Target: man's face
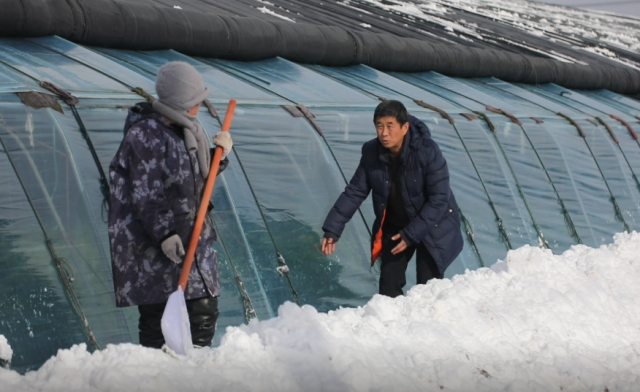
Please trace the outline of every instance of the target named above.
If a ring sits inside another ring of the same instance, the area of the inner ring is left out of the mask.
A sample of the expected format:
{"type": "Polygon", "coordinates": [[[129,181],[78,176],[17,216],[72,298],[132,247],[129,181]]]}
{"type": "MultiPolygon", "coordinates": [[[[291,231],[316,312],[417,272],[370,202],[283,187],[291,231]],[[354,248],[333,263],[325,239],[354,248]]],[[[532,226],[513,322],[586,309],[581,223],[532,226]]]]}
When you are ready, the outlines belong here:
{"type": "Polygon", "coordinates": [[[404,137],[408,131],[409,127],[409,123],[407,122],[403,125],[400,124],[394,116],[379,117],[375,123],[378,139],[383,146],[397,153],[401,148],[404,137]]]}

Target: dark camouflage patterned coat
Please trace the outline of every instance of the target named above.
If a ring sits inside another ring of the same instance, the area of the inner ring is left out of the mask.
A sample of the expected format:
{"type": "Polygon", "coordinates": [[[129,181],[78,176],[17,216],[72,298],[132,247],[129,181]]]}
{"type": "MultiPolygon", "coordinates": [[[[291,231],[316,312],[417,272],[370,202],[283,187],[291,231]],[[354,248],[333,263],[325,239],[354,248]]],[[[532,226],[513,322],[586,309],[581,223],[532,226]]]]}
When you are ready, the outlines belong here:
{"type": "MultiPolygon", "coordinates": [[[[125,126],[125,136],[109,168],[110,183],[109,232],[116,303],[120,307],[167,302],[168,296],[176,290],[183,264],[175,264],[161,250],[162,241],[176,233],[180,236],[186,252],[194,225],[199,201],[203,192],[205,181],[201,175],[195,153],[189,154],[183,142],[181,129],[171,125],[151,108],[150,104],[142,103],[130,110],[125,126]]],[[[188,281],[186,298],[191,299],[219,295],[218,267],[213,246],[216,236],[209,216],[206,217],[188,281]]],[[[226,158],[220,166],[222,171],[229,162],[226,158]]]]}

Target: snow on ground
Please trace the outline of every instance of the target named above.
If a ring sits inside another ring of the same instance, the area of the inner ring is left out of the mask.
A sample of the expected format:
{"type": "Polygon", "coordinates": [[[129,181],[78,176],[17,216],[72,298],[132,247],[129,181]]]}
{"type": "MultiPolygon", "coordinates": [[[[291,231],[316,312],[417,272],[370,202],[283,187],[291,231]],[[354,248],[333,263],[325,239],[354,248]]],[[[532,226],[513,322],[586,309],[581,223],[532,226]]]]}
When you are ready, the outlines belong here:
{"type": "Polygon", "coordinates": [[[0,335],[0,362],[4,361],[5,362],[10,362],[13,354],[13,352],[7,341],[7,340],[4,336],[0,335]]]}
{"type": "Polygon", "coordinates": [[[547,250],[526,246],[508,253],[505,260],[493,266],[412,288],[406,296],[393,299],[377,295],[363,307],[342,309],[324,314],[309,306],[298,307],[291,303],[282,304],[276,318],[238,327],[228,327],[219,348],[194,350],[188,356],[180,357],[130,344],[111,345],[99,352],[88,353],[84,344],[60,351],[37,371],[23,375],[0,368],[0,391],[267,391],[640,391],[640,233],[615,235],[613,244],[595,249],[579,245],[558,256],[547,250]]]}

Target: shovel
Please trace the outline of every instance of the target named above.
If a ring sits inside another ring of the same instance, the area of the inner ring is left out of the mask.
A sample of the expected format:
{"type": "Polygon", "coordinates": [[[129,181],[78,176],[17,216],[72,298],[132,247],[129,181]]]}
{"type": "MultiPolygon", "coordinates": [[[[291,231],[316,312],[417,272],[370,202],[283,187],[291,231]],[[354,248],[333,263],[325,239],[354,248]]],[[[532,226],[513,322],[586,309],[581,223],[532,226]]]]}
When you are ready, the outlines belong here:
{"type": "MultiPolygon", "coordinates": [[[[186,355],[189,350],[193,348],[189,318],[184,294],[192,264],[212,193],[223,151],[222,147],[218,146],[215,151],[211,166],[191,238],[184,262],[177,290],[169,296],[161,321],[161,327],[165,340],[166,345],[177,354],[186,355]]],[[[229,131],[236,104],[236,100],[230,100],[222,127],[222,131],[229,131]]]]}

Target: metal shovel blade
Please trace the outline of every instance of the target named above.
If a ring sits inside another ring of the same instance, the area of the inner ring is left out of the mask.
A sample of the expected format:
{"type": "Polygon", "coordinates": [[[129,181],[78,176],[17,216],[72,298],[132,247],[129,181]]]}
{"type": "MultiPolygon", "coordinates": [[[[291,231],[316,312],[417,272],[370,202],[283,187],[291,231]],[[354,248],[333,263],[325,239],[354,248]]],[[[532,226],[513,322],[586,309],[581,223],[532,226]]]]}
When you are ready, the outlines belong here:
{"type": "Polygon", "coordinates": [[[165,340],[166,345],[177,354],[186,355],[189,350],[193,348],[188,311],[187,310],[184,294],[180,285],[177,290],[169,296],[161,321],[161,327],[165,340]]]}

